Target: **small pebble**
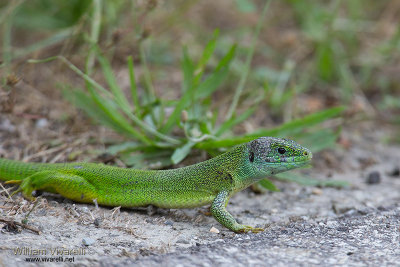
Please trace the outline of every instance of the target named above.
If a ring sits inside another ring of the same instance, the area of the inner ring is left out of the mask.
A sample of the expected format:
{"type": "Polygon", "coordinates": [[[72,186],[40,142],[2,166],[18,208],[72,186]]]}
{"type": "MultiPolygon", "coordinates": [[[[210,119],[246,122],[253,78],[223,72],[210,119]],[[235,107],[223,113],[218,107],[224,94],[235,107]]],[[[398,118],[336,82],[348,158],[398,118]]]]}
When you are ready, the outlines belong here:
{"type": "Polygon", "coordinates": [[[81,209],[80,209],[83,213],[88,214],[91,212],[89,211],[88,207],[81,207],[81,209]]]}
{"type": "Polygon", "coordinates": [[[173,222],[169,220],[166,220],[164,223],[164,224],[169,226],[173,226],[173,222]]]}
{"type": "Polygon", "coordinates": [[[48,126],[49,123],[47,119],[45,118],[40,118],[42,119],[38,119],[35,124],[36,127],[39,128],[46,128],[44,127],[48,126]]]}
{"type": "Polygon", "coordinates": [[[351,203],[335,202],[332,204],[332,208],[335,214],[344,214],[354,209],[354,207],[351,203]]]}
{"type": "Polygon", "coordinates": [[[82,244],[86,246],[89,246],[94,244],[95,242],[95,240],[91,238],[87,237],[82,239],[82,244]]]}
{"type": "Polygon", "coordinates": [[[215,233],[219,234],[218,233],[220,232],[217,228],[213,227],[211,227],[210,232],[215,233]]]}
{"type": "Polygon", "coordinates": [[[190,244],[189,240],[188,240],[184,238],[181,238],[177,240],[176,243],[186,244],[190,244]]]}
{"type": "Polygon", "coordinates": [[[3,120],[0,124],[0,131],[6,131],[11,133],[15,132],[16,128],[8,119],[3,120]]]}
{"type": "Polygon", "coordinates": [[[317,188],[313,188],[312,190],[312,194],[317,195],[322,195],[323,191],[321,189],[317,188]]]}
{"type": "Polygon", "coordinates": [[[36,215],[40,216],[44,216],[47,215],[47,210],[45,209],[41,209],[37,211],[36,214],[36,215]]]}
{"type": "Polygon", "coordinates": [[[148,215],[151,216],[153,215],[157,212],[157,208],[155,207],[156,206],[151,205],[147,206],[146,210],[148,215]]]}
{"type": "Polygon", "coordinates": [[[377,171],[373,171],[371,172],[370,172],[367,178],[367,184],[379,184],[381,181],[381,176],[379,172],[377,171]]]}
{"type": "Polygon", "coordinates": [[[99,227],[102,221],[100,218],[95,218],[94,222],[93,222],[96,227],[99,227]]]}
{"type": "Polygon", "coordinates": [[[389,171],[389,176],[394,177],[400,177],[400,167],[394,167],[394,168],[390,173],[389,171]]]}

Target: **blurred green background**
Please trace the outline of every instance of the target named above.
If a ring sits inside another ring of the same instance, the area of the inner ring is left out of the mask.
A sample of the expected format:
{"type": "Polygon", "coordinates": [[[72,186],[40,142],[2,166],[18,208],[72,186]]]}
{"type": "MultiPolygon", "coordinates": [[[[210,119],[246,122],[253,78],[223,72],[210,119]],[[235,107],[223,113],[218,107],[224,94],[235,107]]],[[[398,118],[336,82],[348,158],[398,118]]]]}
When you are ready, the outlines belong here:
{"type": "Polygon", "coordinates": [[[194,149],[206,151],[214,156],[233,145],[262,136],[276,136],[293,138],[316,152],[336,145],[343,125],[348,121],[373,121],[377,123],[395,125],[400,123],[400,27],[400,2],[394,0],[306,1],[284,0],[280,1],[240,0],[167,1],[77,0],[62,1],[40,0],[0,1],[1,47],[1,66],[2,90],[11,90],[10,74],[25,79],[53,97],[71,102],[96,122],[105,126],[125,137],[123,141],[108,147],[108,152],[119,156],[128,166],[143,167],[145,162],[157,168],[179,163],[194,149]],[[49,76],[43,77],[42,67],[56,66],[49,76]],[[28,80],[27,67],[30,71],[28,80]]]}

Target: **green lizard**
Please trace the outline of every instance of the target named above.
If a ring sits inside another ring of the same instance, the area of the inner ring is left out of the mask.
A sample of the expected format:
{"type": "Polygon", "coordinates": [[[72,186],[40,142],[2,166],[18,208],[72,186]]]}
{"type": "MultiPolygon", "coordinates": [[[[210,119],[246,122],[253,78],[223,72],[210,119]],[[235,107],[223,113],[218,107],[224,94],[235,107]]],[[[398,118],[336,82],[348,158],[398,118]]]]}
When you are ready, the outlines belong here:
{"type": "Polygon", "coordinates": [[[26,163],[5,159],[0,159],[0,180],[20,184],[18,191],[22,191],[24,197],[33,200],[32,193],[36,189],[56,193],[77,202],[90,203],[96,200],[98,204],[109,206],[135,207],[152,205],[163,208],[189,208],[202,206],[211,203],[211,213],[218,222],[234,232],[262,231],[263,229],[239,224],[226,209],[229,198],[234,194],[265,177],[306,165],[312,159],[311,151],[290,140],[268,137],[262,137],[238,146],[229,151],[209,160],[193,165],[176,169],[162,170],[142,170],[121,168],[91,163],[26,163]]]}

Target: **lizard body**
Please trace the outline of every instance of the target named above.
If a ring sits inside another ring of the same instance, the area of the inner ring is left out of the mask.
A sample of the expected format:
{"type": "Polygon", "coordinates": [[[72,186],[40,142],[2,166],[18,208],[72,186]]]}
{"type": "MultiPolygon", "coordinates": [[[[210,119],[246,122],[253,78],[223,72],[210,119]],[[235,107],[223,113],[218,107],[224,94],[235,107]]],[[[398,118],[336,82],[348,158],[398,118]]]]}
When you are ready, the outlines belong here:
{"type": "Polygon", "coordinates": [[[312,157],[311,151],[290,140],[268,137],[262,137],[236,147],[229,151],[209,160],[182,168],[165,170],[142,170],[122,168],[92,163],[28,163],[0,158],[0,179],[9,183],[19,183],[20,187],[18,191],[22,191],[25,198],[32,199],[33,190],[39,190],[57,193],[76,202],[91,203],[96,200],[98,204],[109,206],[135,207],[151,205],[163,208],[190,208],[211,204],[211,212],[215,219],[230,230],[237,232],[262,231],[262,229],[239,224],[225,208],[231,196],[263,178],[274,174],[303,166],[309,162],[312,157]]]}

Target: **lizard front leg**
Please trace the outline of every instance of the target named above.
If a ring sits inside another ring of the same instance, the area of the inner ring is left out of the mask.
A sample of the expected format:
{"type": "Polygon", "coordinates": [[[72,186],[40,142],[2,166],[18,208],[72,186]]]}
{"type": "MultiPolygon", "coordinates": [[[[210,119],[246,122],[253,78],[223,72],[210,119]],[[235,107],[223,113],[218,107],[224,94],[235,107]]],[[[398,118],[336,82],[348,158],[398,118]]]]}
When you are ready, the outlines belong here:
{"type": "Polygon", "coordinates": [[[218,193],[211,206],[211,212],[214,218],[220,223],[224,226],[233,231],[239,233],[245,233],[249,231],[256,233],[263,231],[265,229],[259,228],[254,228],[250,226],[244,225],[239,224],[234,218],[226,209],[229,199],[229,192],[224,190],[218,193]]]}

